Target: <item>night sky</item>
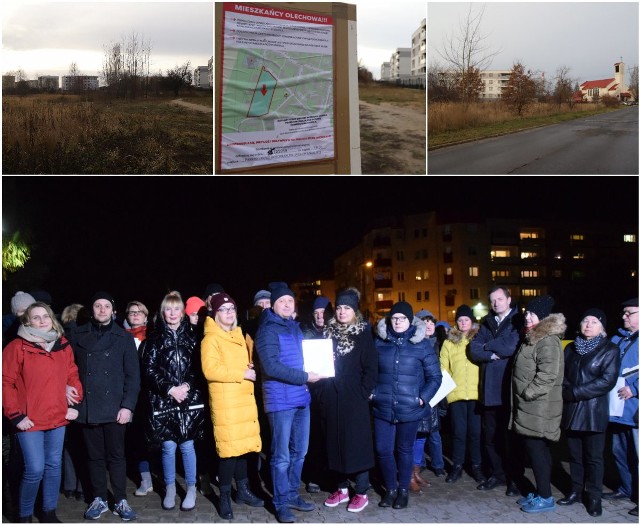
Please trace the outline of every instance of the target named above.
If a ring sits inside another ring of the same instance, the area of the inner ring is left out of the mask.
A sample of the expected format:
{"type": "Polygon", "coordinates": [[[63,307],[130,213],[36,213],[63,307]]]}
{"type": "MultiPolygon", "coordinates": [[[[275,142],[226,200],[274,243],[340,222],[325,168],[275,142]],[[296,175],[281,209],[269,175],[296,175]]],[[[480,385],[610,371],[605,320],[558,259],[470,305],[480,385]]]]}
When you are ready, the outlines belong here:
{"type": "Polygon", "coordinates": [[[3,237],[18,230],[32,248],[32,258],[25,267],[3,283],[3,312],[7,312],[10,297],[18,290],[44,289],[51,294],[56,312],[73,302],[87,303],[93,292],[104,289],[113,294],[121,311],[133,299],[141,300],[154,312],[167,290],[178,289],[185,297],[203,294],[206,283],[220,282],[241,306],[248,307],[254,293],[272,280],[296,281],[313,278],[332,278],[334,258],[352,247],[380,217],[432,211],[464,212],[467,217],[547,218],[553,220],[614,220],[638,226],[638,177],[220,177],[2,177],[3,237]]]}

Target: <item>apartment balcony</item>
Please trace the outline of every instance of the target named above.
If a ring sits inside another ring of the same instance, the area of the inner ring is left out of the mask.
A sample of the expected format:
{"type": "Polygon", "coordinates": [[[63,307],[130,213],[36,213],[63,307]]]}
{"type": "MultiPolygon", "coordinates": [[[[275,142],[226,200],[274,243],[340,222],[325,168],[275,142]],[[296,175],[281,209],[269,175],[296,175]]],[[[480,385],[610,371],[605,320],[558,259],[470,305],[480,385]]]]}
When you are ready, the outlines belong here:
{"type": "Polygon", "coordinates": [[[373,261],[373,267],[376,268],[386,267],[390,267],[392,266],[392,262],[391,258],[378,258],[373,261]]]}
{"type": "Polygon", "coordinates": [[[377,301],[375,302],[375,306],[377,311],[382,310],[386,310],[390,309],[393,305],[393,300],[385,300],[381,301],[377,301]]]}
{"type": "Polygon", "coordinates": [[[374,289],[378,290],[381,289],[391,289],[393,288],[393,284],[391,279],[377,279],[375,280],[374,281],[374,289]]]}
{"type": "Polygon", "coordinates": [[[373,239],[372,246],[375,248],[386,247],[390,247],[391,245],[391,241],[390,237],[377,237],[373,239]]]}

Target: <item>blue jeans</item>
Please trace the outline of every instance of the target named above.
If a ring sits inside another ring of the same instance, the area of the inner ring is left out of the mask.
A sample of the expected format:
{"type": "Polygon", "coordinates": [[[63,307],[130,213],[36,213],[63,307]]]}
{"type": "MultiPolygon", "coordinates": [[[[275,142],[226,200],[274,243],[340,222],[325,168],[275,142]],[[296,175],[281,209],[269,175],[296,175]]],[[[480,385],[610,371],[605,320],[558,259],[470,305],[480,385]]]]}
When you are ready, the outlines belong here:
{"type": "Polygon", "coordinates": [[[633,427],[626,425],[610,423],[609,428],[612,435],[612,453],[615,459],[620,478],[620,485],[617,490],[631,496],[637,492],[637,475],[638,457],[634,442],[633,427]]]}
{"type": "Polygon", "coordinates": [[[49,430],[16,433],[24,459],[24,469],[20,487],[19,506],[19,512],[20,518],[33,515],[35,500],[42,480],[43,505],[43,512],[57,509],[58,495],[60,488],[62,473],[62,456],[64,441],[65,425],[57,428],[49,430]]]}
{"type": "Polygon", "coordinates": [[[428,452],[430,459],[430,466],[434,469],[444,469],[444,463],[441,437],[438,430],[427,433],[418,433],[414,445],[414,466],[426,467],[426,463],[424,457],[424,452],[425,444],[428,444],[428,452]]]}
{"type": "Polygon", "coordinates": [[[413,455],[413,462],[414,466],[426,467],[426,462],[424,456],[424,449],[427,439],[427,434],[423,433],[418,433],[418,437],[414,440],[413,455]]]}
{"type": "Polygon", "coordinates": [[[310,410],[308,406],[303,408],[299,408],[267,413],[271,431],[271,458],[270,462],[273,487],[273,502],[276,512],[287,506],[288,501],[295,500],[298,496],[304,459],[308,448],[310,421],[310,410]]]}
{"type": "Polygon", "coordinates": [[[413,467],[413,448],[420,420],[401,423],[393,423],[374,417],[375,443],[377,456],[384,483],[387,490],[408,489],[413,467]]]}
{"type": "MultiPolygon", "coordinates": [[[[188,486],[196,485],[196,457],[193,440],[183,442],[179,445],[182,457],[185,475],[185,480],[188,486]]],[[[176,472],[175,463],[176,450],[178,446],[176,442],[172,441],[164,441],[162,444],[162,461],[165,485],[175,483],[176,472]]]]}

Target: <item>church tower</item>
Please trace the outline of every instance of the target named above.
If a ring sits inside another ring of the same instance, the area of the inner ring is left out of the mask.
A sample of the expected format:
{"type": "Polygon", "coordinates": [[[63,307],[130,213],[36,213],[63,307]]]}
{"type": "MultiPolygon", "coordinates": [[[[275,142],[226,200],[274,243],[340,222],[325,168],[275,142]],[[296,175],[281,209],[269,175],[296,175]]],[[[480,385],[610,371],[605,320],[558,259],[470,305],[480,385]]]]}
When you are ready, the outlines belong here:
{"type": "Polygon", "coordinates": [[[615,81],[618,85],[618,93],[626,92],[627,88],[624,79],[624,75],[625,65],[622,61],[614,64],[615,81]]]}

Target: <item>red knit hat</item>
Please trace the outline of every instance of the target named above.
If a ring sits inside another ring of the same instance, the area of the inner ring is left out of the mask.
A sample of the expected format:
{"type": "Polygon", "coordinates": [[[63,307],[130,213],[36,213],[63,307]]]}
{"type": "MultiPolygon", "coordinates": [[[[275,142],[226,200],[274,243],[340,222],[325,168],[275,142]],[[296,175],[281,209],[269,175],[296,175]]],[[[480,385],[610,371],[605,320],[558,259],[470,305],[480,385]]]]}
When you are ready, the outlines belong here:
{"type": "Polygon", "coordinates": [[[186,302],[185,309],[185,313],[188,315],[198,312],[201,308],[205,307],[205,302],[197,296],[193,296],[188,298],[186,302]]]}

